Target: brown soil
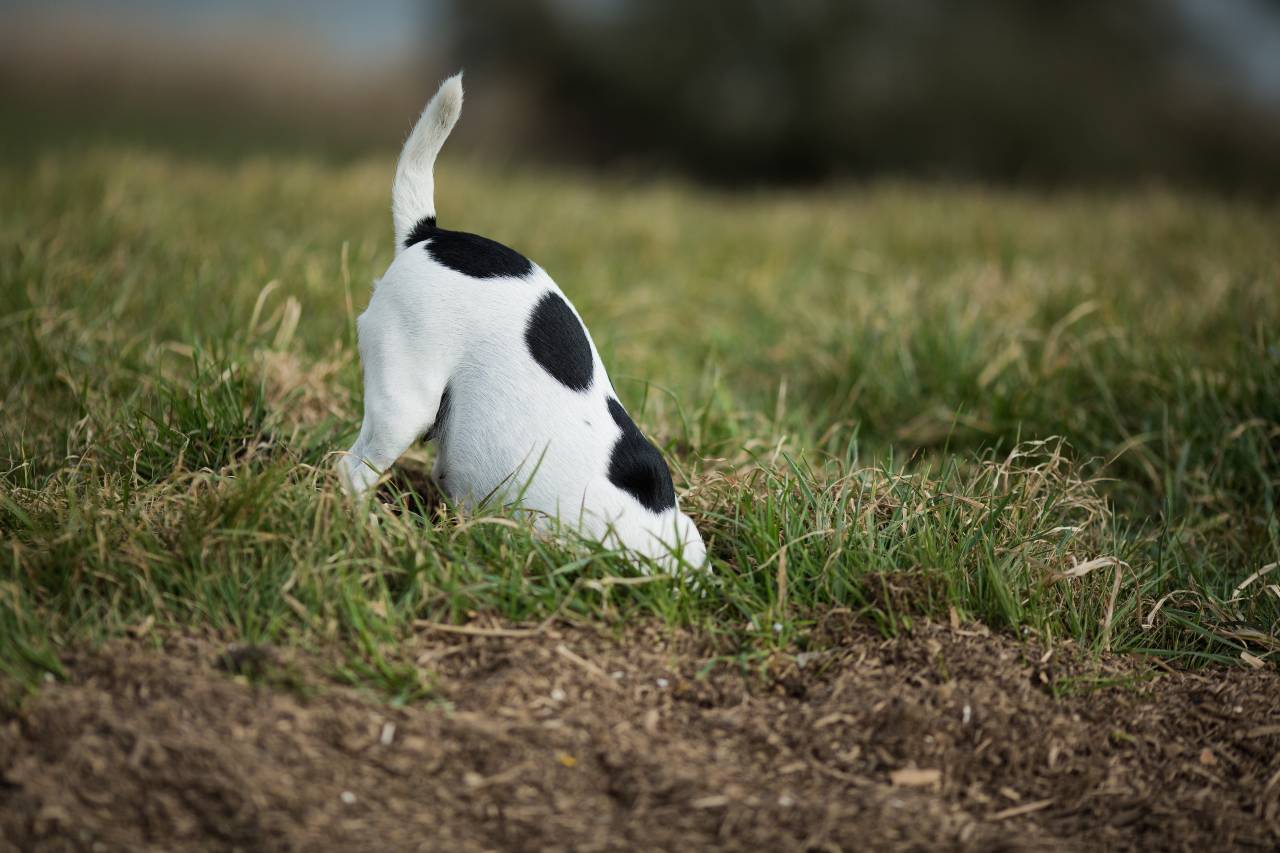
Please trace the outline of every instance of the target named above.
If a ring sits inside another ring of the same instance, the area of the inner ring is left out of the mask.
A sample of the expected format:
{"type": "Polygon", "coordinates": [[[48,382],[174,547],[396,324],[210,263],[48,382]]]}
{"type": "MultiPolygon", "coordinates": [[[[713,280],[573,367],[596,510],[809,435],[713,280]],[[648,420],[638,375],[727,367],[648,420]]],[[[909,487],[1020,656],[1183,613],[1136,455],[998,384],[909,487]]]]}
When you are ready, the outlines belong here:
{"type": "Polygon", "coordinates": [[[1046,660],[1035,645],[935,625],[888,642],[851,623],[825,627],[835,652],[769,660],[768,675],[719,657],[705,639],[635,628],[618,641],[584,629],[554,630],[526,638],[427,633],[414,650],[420,665],[436,673],[437,698],[402,708],[320,680],[273,650],[225,653],[206,644],[174,639],[162,652],[133,641],[68,660],[70,682],[47,686],[0,729],[0,849],[226,850],[999,849],[1276,849],[1280,841],[1280,677],[1273,670],[1172,673],[1130,662],[1088,663],[1061,646],[1046,660]],[[257,673],[253,683],[226,670],[257,673]]]}

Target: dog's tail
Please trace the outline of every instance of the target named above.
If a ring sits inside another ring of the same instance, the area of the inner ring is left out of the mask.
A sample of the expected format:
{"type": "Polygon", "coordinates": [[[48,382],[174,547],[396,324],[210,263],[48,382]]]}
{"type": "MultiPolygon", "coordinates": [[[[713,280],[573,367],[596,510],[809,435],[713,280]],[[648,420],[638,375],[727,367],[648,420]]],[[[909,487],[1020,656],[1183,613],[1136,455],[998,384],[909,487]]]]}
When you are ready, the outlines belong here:
{"type": "Polygon", "coordinates": [[[445,80],[427,105],[405,144],[399,159],[392,191],[392,215],[398,251],[416,240],[411,238],[419,228],[434,228],[436,212],[434,200],[433,165],[442,147],[459,117],[463,101],[462,74],[458,73],[445,80]]]}

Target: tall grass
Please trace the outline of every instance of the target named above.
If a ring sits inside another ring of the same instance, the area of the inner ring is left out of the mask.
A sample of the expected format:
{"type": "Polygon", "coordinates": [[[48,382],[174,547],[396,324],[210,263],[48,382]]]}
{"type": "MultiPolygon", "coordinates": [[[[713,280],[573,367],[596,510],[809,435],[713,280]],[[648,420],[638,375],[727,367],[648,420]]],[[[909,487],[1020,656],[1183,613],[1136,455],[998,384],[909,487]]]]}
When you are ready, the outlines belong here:
{"type": "Polygon", "coordinates": [[[412,699],[426,684],[396,643],[416,626],[489,614],[520,622],[658,618],[737,636],[744,651],[816,642],[808,627],[829,608],[852,608],[892,635],[921,617],[978,619],[1000,629],[1191,661],[1264,660],[1280,652],[1280,336],[1280,213],[1276,209],[1151,191],[1129,198],[884,185],[799,194],[720,196],[674,184],[648,186],[445,162],[438,171],[442,223],[495,236],[539,260],[578,304],[634,417],[668,452],[684,499],[710,541],[713,577],[641,579],[620,555],[535,534],[511,517],[465,517],[417,492],[430,450],[416,447],[371,513],[339,496],[329,453],[347,446],[358,426],[360,391],[352,328],[374,278],[390,259],[386,159],[341,165],[263,157],[230,164],[140,148],[56,149],[0,166],[0,535],[0,667],[22,682],[59,669],[59,650],[116,634],[182,630],[253,642],[306,643],[333,655],[338,671],[412,699]]]}

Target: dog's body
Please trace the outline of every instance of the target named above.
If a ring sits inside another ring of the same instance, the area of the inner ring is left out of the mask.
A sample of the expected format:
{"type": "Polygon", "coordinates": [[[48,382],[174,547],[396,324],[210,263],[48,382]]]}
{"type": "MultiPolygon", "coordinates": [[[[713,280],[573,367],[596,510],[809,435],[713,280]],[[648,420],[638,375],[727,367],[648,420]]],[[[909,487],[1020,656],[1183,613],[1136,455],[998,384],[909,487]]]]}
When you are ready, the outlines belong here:
{"type": "Polygon", "coordinates": [[[618,545],[670,568],[680,559],[696,567],[705,561],[705,547],[692,521],[679,511],[667,464],[625,413],[581,319],[549,275],[515,251],[485,238],[436,227],[432,164],[461,111],[462,83],[457,75],[442,84],[407,141],[398,166],[392,195],[397,254],[357,324],[364,374],[365,412],[359,437],[338,468],[347,487],[361,495],[420,436],[437,441],[435,477],[446,494],[466,507],[488,498],[538,512],[540,516],[606,544],[618,545]]]}

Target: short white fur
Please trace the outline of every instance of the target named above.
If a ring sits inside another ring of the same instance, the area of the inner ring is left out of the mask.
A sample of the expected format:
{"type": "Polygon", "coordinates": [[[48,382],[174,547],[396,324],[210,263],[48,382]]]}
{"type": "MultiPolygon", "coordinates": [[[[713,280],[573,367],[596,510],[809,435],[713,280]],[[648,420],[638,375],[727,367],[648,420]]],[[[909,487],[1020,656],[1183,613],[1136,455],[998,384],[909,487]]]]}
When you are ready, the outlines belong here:
{"type": "Polygon", "coordinates": [[[705,562],[705,546],[694,524],[676,505],[655,513],[608,479],[611,453],[622,432],[608,411],[608,398],[617,397],[584,323],[594,370],[588,391],[575,391],[554,378],[533,357],[526,346],[525,330],[535,306],[549,292],[568,298],[536,263],[527,276],[477,279],[437,262],[421,244],[406,248],[406,240],[422,218],[435,216],[433,165],[460,113],[463,95],[460,74],[446,80],[427,106],[402,150],[393,187],[392,211],[398,253],[375,287],[369,306],[358,320],[359,347],[364,373],[364,419],[356,442],[339,463],[339,474],[347,490],[362,496],[412,443],[435,427],[446,388],[448,414],[432,435],[437,444],[434,474],[448,496],[468,508],[487,498],[533,511],[543,526],[566,528],[612,547],[621,547],[670,569],[682,562],[700,568],[705,562]]]}

